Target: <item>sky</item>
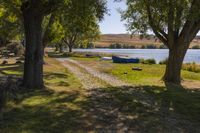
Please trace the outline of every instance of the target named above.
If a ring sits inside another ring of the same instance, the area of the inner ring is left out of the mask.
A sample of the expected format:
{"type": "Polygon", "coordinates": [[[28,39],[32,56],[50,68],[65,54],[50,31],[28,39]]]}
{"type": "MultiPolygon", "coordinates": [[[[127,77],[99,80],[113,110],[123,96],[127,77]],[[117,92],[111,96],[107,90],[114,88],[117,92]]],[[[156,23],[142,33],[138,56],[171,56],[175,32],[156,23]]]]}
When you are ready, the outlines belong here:
{"type": "MultiPolygon", "coordinates": [[[[101,22],[100,23],[100,29],[102,34],[119,34],[128,33],[128,31],[127,31],[125,26],[125,22],[122,22],[121,20],[121,16],[119,12],[118,13],[117,9],[126,9],[126,5],[125,2],[114,2],[114,0],[108,0],[107,7],[108,5],[109,13],[111,15],[106,15],[103,21],[101,22]]],[[[197,34],[200,35],[200,32],[197,34]]]]}
{"type": "Polygon", "coordinates": [[[110,34],[108,33],[112,34],[127,33],[126,28],[124,25],[126,23],[121,21],[121,16],[119,12],[116,10],[120,8],[121,10],[126,9],[126,4],[123,2],[114,2],[114,0],[108,0],[108,4],[109,14],[111,15],[106,15],[103,21],[101,22],[100,23],[100,29],[102,34],[110,34]]]}

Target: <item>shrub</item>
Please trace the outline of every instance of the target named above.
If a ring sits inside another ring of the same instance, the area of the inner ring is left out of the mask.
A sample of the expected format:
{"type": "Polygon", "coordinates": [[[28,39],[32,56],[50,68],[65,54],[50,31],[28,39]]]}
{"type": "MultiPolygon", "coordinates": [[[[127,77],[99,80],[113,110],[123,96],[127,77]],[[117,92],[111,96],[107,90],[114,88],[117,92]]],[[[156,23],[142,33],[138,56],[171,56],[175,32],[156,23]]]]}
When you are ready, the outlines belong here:
{"type": "Polygon", "coordinates": [[[118,43],[116,43],[116,48],[119,49],[123,48],[123,45],[118,43]]]}
{"type": "Polygon", "coordinates": [[[168,60],[168,58],[165,59],[159,62],[159,64],[163,65],[166,64],[167,64],[168,60]]]}
{"type": "Polygon", "coordinates": [[[182,69],[185,70],[193,72],[200,73],[200,65],[199,65],[195,63],[185,63],[187,64],[183,64],[182,69]]]}
{"type": "Polygon", "coordinates": [[[156,45],[152,44],[149,44],[145,47],[148,49],[156,49],[157,48],[156,45]]]}
{"type": "Polygon", "coordinates": [[[154,59],[145,59],[147,60],[144,59],[140,59],[140,63],[145,64],[156,64],[156,60],[154,59]]]}
{"type": "Polygon", "coordinates": [[[113,43],[115,44],[111,44],[109,47],[113,49],[119,49],[123,48],[123,45],[118,43],[113,43]]]}
{"type": "Polygon", "coordinates": [[[87,46],[88,49],[91,49],[95,48],[95,44],[93,43],[88,43],[87,46]]]}
{"type": "Polygon", "coordinates": [[[159,46],[159,49],[168,49],[166,48],[168,47],[163,44],[159,46]]]}
{"type": "Polygon", "coordinates": [[[143,45],[142,44],[141,49],[145,49],[146,47],[147,46],[143,45]]]}
{"type": "Polygon", "coordinates": [[[191,49],[200,49],[200,45],[195,45],[191,47],[193,48],[191,49]]]}
{"type": "Polygon", "coordinates": [[[131,44],[130,49],[135,49],[137,47],[133,45],[132,46],[131,44]]]}
{"type": "Polygon", "coordinates": [[[156,45],[152,44],[147,44],[149,45],[142,45],[141,49],[156,49],[157,48],[156,45]]]}

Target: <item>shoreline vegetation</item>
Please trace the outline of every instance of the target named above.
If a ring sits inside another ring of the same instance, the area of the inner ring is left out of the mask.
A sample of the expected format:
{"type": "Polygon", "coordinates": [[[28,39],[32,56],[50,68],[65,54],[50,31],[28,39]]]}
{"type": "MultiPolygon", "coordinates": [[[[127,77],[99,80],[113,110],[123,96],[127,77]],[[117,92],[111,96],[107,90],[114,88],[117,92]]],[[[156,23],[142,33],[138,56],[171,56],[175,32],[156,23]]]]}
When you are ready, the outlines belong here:
{"type": "MultiPolygon", "coordinates": [[[[77,47],[74,48],[87,49],[103,48],[118,49],[168,49],[165,45],[161,44],[149,44],[137,45],[131,44],[117,43],[113,43],[106,46],[96,45],[94,44],[96,43],[89,43],[89,44],[85,46],[81,46],[81,45],[77,47]]],[[[200,49],[200,44],[195,44],[188,49],[200,49]]]]}

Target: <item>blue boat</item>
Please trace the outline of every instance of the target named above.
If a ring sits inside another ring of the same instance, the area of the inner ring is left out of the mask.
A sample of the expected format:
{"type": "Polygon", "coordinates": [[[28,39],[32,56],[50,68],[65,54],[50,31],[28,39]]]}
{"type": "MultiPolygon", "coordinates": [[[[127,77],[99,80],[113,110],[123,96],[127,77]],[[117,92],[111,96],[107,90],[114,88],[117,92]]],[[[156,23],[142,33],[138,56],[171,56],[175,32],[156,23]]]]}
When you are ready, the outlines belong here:
{"type": "Polygon", "coordinates": [[[137,58],[132,58],[124,57],[112,56],[113,63],[139,63],[139,59],[137,58]]]}

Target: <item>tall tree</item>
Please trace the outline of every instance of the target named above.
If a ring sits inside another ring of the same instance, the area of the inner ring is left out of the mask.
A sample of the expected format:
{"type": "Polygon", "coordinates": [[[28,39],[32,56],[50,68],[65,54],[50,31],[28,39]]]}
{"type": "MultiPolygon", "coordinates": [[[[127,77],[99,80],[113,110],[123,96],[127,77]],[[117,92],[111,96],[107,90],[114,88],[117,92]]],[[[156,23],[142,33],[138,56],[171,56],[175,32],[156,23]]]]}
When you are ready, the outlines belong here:
{"type": "MultiPolygon", "coordinates": [[[[21,15],[17,16],[22,20],[24,27],[26,46],[25,58],[24,71],[23,83],[26,88],[34,89],[37,88],[43,88],[44,85],[43,80],[43,53],[44,48],[42,38],[42,23],[44,19],[44,17],[51,13],[55,12],[55,10],[59,9],[67,5],[69,1],[74,1],[72,0],[15,0],[17,1],[9,0],[0,0],[1,5],[3,5],[10,8],[10,9],[15,10],[17,10],[12,12],[21,15]],[[21,9],[21,11],[18,10],[21,9]]],[[[95,11],[97,11],[98,16],[104,17],[103,16],[104,12],[106,11],[105,2],[104,0],[87,0],[89,1],[85,1],[85,4],[92,7],[92,8],[95,7],[95,11]]]]}
{"type": "MultiPolygon", "coordinates": [[[[1,46],[5,46],[10,40],[15,39],[21,39],[23,32],[23,28],[22,28],[20,19],[18,18],[19,14],[15,14],[14,11],[15,11],[17,7],[15,9],[11,8],[10,9],[8,5],[0,5],[0,39],[1,43],[0,41],[1,46]]],[[[16,5],[16,3],[13,4],[16,5]]]]}
{"type": "Polygon", "coordinates": [[[127,0],[128,9],[122,13],[122,18],[127,21],[127,26],[130,31],[135,32],[145,33],[149,30],[152,30],[157,37],[169,48],[169,56],[164,77],[162,78],[167,82],[171,82],[176,84],[180,84],[181,80],[181,69],[184,58],[188,48],[191,42],[197,34],[200,29],[200,0],[127,0]]]}
{"type": "Polygon", "coordinates": [[[102,19],[102,15],[99,14],[102,12],[102,11],[98,9],[100,7],[93,6],[92,8],[91,4],[95,1],[87,0],[74,0],[69,3],[69,4],[65,9],[60,16],[60,23],[61,23],[63,27],[64,35],[63,42],[68,46],[69,52],[72,52],[72,48],[76,45],[77,45],[84,42],[82,41],[94,39],[100,34],[99,29],[98,22],[102,19]]]}

